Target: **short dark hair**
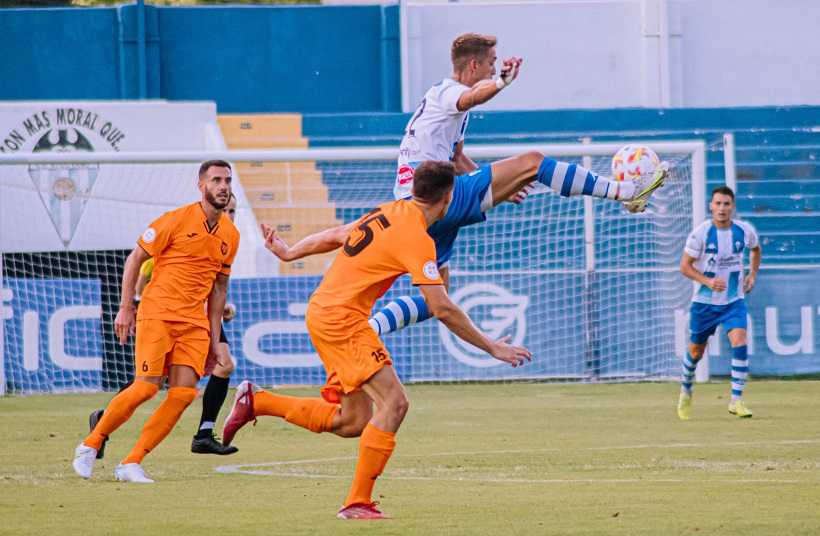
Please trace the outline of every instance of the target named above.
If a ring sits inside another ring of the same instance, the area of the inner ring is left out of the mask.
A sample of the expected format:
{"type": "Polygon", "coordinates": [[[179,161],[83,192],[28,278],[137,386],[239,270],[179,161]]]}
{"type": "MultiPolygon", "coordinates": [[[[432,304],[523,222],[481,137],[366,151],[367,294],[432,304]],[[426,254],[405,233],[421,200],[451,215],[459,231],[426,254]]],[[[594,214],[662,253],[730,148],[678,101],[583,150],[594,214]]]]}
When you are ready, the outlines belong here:
{"type": "Polygon", "coordinates": [[[496,46],[498,39],[494,36],[489,36],[473,33],[467,33],[456,38],[452,44],[451,51],[451,59],[454,71],[459,72],[463,71],[472,59],[482,59],[486,57],[490,49],[496,46]]]}
{"type": "Polygon", "coordinates": [[[208,170],[212,167],[224,167],[232,170],[231,165],[227,162],[223,160],[208,160],[201,165],[198,176],[201,180],[205,176],[208,170]]]}
{"type": "Polygon", "coordinates": [[[716,194],[728,195],[734,203],[735,199],[735,195],[732,189],[727,186],[723,185],[717,187],[712,191],[710,201],[713,199],[716,194]]]}
{"type": "Polygon", "coordinates": [[[421,202],[432,205],[436,204],[446,197],[453,189],[455,173],[455,167],[452,162],[438,161],[425,161],[415,169],[413,180],[413,197],[421,202]]]}

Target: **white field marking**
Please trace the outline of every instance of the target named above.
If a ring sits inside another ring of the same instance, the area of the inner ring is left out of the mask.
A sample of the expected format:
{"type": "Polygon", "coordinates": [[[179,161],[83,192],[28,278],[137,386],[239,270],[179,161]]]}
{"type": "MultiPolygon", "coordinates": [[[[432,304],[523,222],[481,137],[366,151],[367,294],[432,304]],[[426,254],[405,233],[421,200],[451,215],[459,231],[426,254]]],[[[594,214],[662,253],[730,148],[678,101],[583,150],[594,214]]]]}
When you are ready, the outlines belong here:
{"type": "MultiPolygon", "coordinates": [[[[641,482],[670,483],[693,482],[693,478],[667,479],[648,479],[644,478],[622,479],[532,479],[510,478],[483,478],[400,476],[382,476],[391,480],[478,482],[501,483],[636,483],[641,482]]],[[[272,462],[253,464],[229,465],[217,467],[216,471],[222,473],[240,473],[265,476],[290,477],[322,479],[349,479],[350,475],[327,475],[303,473],[284,473],[273,470],[255,469],[265,467],[279,467],[331,462],[357,460],[356,456],[272,462]]],[[[572,448],[573,451],[593,451],[662,448],[693,448],[739,446],[820,444],[820,440],[784,440],[778,441],[728,442],[714,444],[696,443],[631,445],[602,447],[572,448]]],[[[480,451],[448,452],[421,454],[398,455],[404,458],[424,458],[448,456],[466,456],[508,454],[550,452],[559,452],[567,449],[546,448],[542,449],[520,449],[480,451]]],[[[816,483],[816,480],[774,479],[717,479],[701,480],[696,482],[769,483],[816,483]]]]}

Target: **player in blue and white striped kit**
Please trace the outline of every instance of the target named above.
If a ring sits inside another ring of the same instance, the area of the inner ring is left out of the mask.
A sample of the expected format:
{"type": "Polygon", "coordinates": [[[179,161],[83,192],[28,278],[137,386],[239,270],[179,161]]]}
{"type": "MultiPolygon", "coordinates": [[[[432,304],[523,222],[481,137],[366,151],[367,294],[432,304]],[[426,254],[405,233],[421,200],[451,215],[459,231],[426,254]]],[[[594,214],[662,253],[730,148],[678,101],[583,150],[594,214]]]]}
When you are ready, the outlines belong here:
{"type": "Polygon", "coordinates": [[[713,217],[695,228],[687,240],[681,262],[681,273],[696,282],[690,313],[690,326],[691,336],[688,352],[683,361],[683,379],[678,405],[678,416],[683,420],[691,419],[692,384],[697,363],[703,356],[709,338],[721,323],[725,326],[732,348],[732,388],[729,412],[743,418],[752,417],[752,411],[747,408],[741,398],[748,371],[747,344],[747,309],[743,293],[752,292],[761,259],[761,249],[756,231],[748,223],[731,219],[736,204],[734,192],[727,185],[713,189],[710,206],[713,217]],[[749,249],[750,265],[749,274],[743,277],[743,254],[749,249]]]}
{"type": "MultiPolygon", "coordinates": [[[[621,202],[630,213],[642,212],[653,192],[662,185],[668,169],[668,163],[659,164],[657,171],[633,181],[620,182],[593,173],[578,165],[561,162],[534,151],[479,167],[463,153],[464,140],[471,109],[490,100],[517,78],[523,59],[514,57],[503,60],[500,76],[495,79],[496,37],[469,33],[460,36],[452,43],[451,54],[453,76],[434,84],[427,92],[408,123],[400,148],[394,193],[395,199],[407,199],[411,196],[414,169],[424,161],[453,161],[457,172],[452,201],[445,217],[431,226],[427,232],[435,240],[440,273],[449,291],[449,275],[448,266],[454,243],[460,228],[484,221],[485,212],[504,201],[519,203],[526,197],[528,184],[537,181],[564,197],[584,195],[621,202]]],[[[423,298],[404,296],[393,301],[371,318],[370,324],[377,333],[382,335],[428,319],[430,315],[423,298]]]]}

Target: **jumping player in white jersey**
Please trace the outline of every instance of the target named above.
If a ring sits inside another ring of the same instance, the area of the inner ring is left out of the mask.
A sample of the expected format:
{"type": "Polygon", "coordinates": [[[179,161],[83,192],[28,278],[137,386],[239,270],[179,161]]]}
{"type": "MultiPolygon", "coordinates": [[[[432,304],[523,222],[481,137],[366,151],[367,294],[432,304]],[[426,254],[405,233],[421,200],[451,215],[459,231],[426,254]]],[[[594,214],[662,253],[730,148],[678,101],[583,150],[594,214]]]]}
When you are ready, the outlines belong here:
{"type": "MultiPolygon", "coordinates": [[[[655,173],[633,181],[620,182],[596,175],[578,165],[560,162],[534,151],[479,167],[463,153],[465,131],[469,120],[469,110],[488,101],[513,82],[519,73],[523,58],[512,57],[503,61],[500,77],[495,80],[496,37],[469,33],[460,36],[453,42],[451,52],[453,75],[430,88],[409,121],[401,144],[394,195],[397,200],[411,197],[414,168],[426,160],[453,161],[457,172],[452,202],[445,217],[427,230],[436,243],[438,266],[446,286],[449,290],[449,261],[459,229],[486,220],[485,212],[507,199],[518,204],[526,197],[528,184],[536,180],[565,197],[583,195],[614,200],[623,203],[630,212],[642,212],[651,194],[662,185],[668,169],[668,163],[661,163],[655,173]]],[[[393,301],[370,319],[371,326],[381,335],[395,331],[431,317],[423,298],[403,296],[393,301]]]]}
{"type": "Polygon", "coordinates": [[[741,398],[748,370],[747,343],[747,310],[744,294],[752,291],[761,260],[761,249],[755,229],[746,222],[732,220],[735,203],[735,193],[727,185],[713,189],[710,206],[713,217],[695,228],[687,240],[681,262],[681,273],[696,282],[690,313],[690,326],[691,336],[688,352],[683,361],[683,380],[678,405],[678,416],[683,420],[691,419],[692,384],[697,364],[703,356],[709,338],[721,323],[726,330],[732,347],[732,362],[731,366],[732,388],[729,412],[743,418],[752,418],[752,411],[747,408],[741,398]],[[742,259],[746,248],[750,253],[750,273],[744,279],[742,259]]]}

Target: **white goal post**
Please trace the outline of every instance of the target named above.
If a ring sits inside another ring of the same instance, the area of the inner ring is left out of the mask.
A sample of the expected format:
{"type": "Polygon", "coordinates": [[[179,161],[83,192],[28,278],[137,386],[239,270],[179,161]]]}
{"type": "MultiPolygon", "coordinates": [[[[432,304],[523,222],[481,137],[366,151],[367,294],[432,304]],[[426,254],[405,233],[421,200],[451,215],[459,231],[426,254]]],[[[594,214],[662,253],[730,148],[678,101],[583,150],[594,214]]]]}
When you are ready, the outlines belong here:
{"type": "MultiPolygon", "coordinates": [[[[118,303],[122,262],[144,228],[163,212],[197,200],[196,171],[203,160],[224,159],[236,165],[237,220],[244,250],[236,261],[227,300],[237,305],[237,319],[224,326],[237,364],[232,383],[248,379],[263,385],[318,384],[324,381],[323,370],[304,328],[304,306],[332,256],[290,265],[276,263],[262,245],[258,222],[274,223],[288,241],[334,224],[351,221],[377,204],[391,201],[397,149],[351,147],[295,150],[239,150],[108,153],[36,153],[0,155],[0,313],[0,392],[14,394],[111,390],[131,378],[133,346],[117,348],[112,335],[113,306],[118,303]]],[[[478,165],[532,151],[581,165],[608,176],[611,156],[626,143],[645,143],[674,166],[667,184],[654,195],[645,214],[631,215],[613,201],[578,197],[564,198],[541,186],[521,205],[503,204],[487,213],[487,221],[461,230],[451,262],[451,296],[489,336],[508,334],[534,352],[533,363],[509,371],[450,335],[437,321],[429,321],[383,337],[403,381],[611,381],[678,378],[691,285],[677,270],[685,237],[705,216],[705,144],[701,141],[661,142],[627,140],[615,143],[472,145],[467,153],[478,165]]],[[[402,277],[384,299],[419,293],[402,277]]]]}

